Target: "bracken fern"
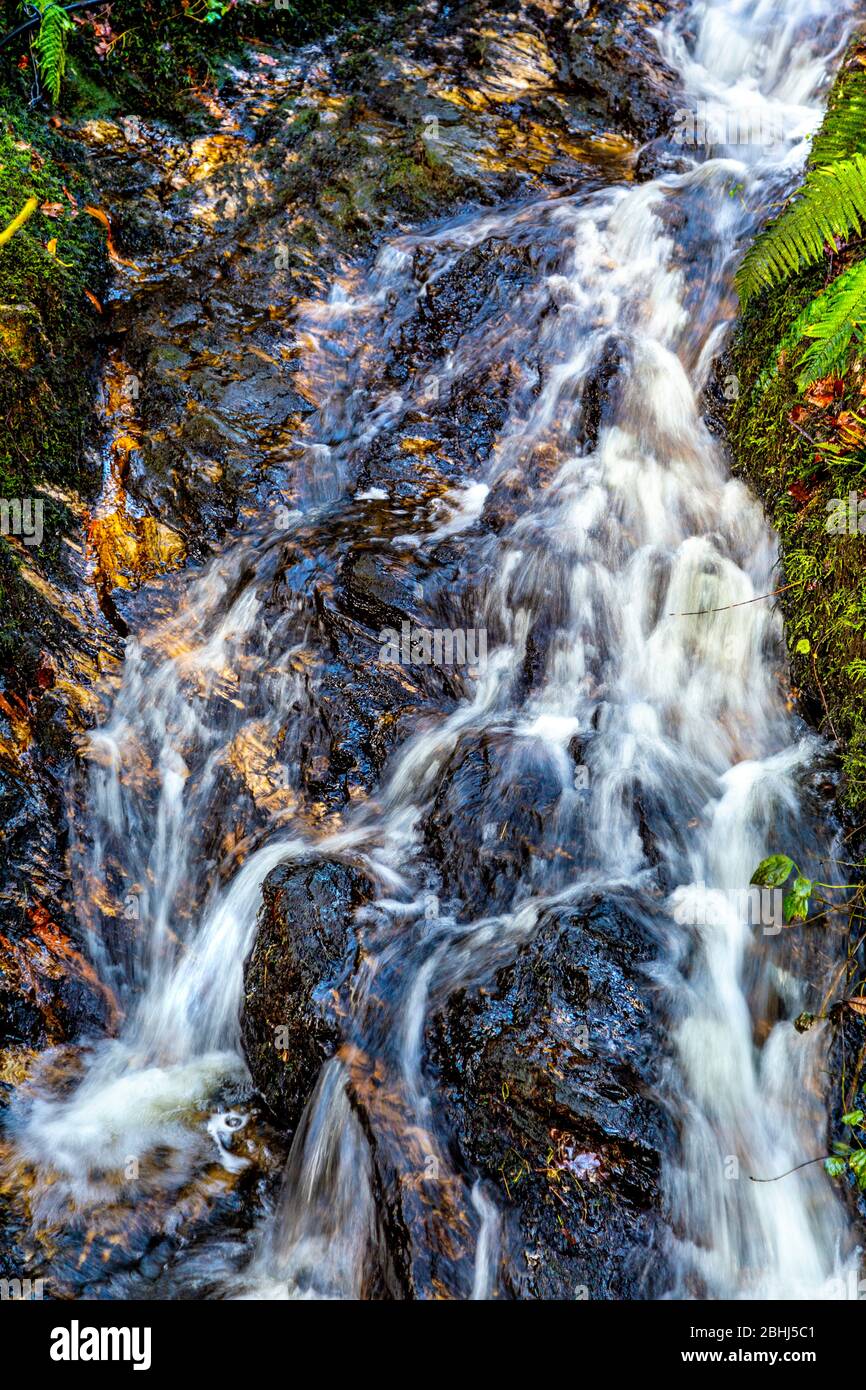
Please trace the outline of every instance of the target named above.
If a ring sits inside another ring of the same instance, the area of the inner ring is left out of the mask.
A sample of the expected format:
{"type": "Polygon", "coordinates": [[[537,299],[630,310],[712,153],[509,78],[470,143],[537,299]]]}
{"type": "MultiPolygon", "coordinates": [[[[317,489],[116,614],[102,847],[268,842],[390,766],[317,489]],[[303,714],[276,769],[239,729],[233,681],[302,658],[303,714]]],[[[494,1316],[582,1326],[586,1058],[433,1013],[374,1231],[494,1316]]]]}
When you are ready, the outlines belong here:
{"type": "Polygon", "coordinates": [[[860,261],[838,276],[821,295],[817,296],[808,307],[802,327],[802,336],[814,340],[798,363],[802,369],[798,377],[798,387],[803,390],[815,381],[830,375],[840,374],[846,366],[851,343],[857,329],[866,318],[866,261],[860,261]]]}
{"type": "Polygon", "coordinates": [[[847,76],[832,99],[821,127],[814,138],[809,163],[815,167],[830,165],[855,153],[866,153],[866,72],[859,68],[847,76]]]}
{"type": "Polygon", "coordinates": [[[757,291],[786,279],[795,272],[820,260],[828,243],[834,245],[837,239],[859,231],[866,220],[866,156],[855,154],[830,166],[811,170],[800,194],[758,238],[745,257],[737,274],[737,287],[744,305],[757,291]]]}
{"type": "MultiPolygon", "coordinates": [[[[736,280],[743,306],[759,291],[788,279],[791,275],[823,260],[827,245],[836,250],[838,240],[860,231],[866,222],[866,74],[857,67],[838,86],[813,145],[809,170],[800,193],[757,239],[740,266],[736,280]]],[[[853,338],[866,318],[866,262],[858,262],[841,273],[798,314],[780,345],[786,355],[805,339],[813,340],[798,361],[798,386],[801,391],[822,377],[845,371],[853,338]]]]}
{"type": "Polygon", "coordinates": [[[40,77],[46,90],[54,102],[58,101],[62,79],[66,66],[66,45],[67,35],[73,28],[72,22],[56,0],[32,0],[40,14],[39,29],[33,41],[33,49],[40,77]]]}

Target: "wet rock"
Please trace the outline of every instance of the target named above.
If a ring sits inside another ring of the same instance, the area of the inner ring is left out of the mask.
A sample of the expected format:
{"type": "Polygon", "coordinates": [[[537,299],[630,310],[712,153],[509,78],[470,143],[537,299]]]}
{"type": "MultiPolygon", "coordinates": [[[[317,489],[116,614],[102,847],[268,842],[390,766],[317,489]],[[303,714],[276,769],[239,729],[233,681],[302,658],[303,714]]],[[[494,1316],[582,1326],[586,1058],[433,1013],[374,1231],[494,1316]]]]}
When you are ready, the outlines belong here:
{"type": "Polygon", "coordinates": [[[272,425],[287,423],[294,416],[311,413],[313,407],[299,394],[279,368],[275,367],[269,370],[262,370],[228,383],[219,398],[219,408],[231,417],[253,417],[258,423],[272,425]]]}
{"type": "Polygon", "coordinates": [[[435,802],[425,822],[425,845],[440,867],[445,896],[466,900],[466,910],[477,916],[510,908],[517,886],[532,880],[533,857],[546,862],[545,829],[556,813],[562,786],[550,767],[534,758],[521,758],[521,749],[507,737],[494,735],[459,743],[444,770],[435,802]]]}
{"type": "Polygon", "coordinates": [[[0,342],[5,358],[21,371],[29,370],[41,357],[45,349],[45,339],[40,316],[32,306],[25,304],[0,304],[0,342]]]}
{"type": "Polygon", "coordinates": [[[684,103],[678,76],[660,55],[651,25],[660,22],[671,7],[668,3],[643,4],[636,0],[589,0],[578,7],[574,18],[566,22],[567,67],[569,78],[589,109],[616,128],[645,141],[661,135],[670,127],[673,112],[684,103]]]}
{"type": "Polygon", "coordinates": [[[398,627],[407,616],[418,621],[414,581],[399,562],[379,552],[367,550],[348,555],[343,567],[344,587],[347,612],[376,631],[386,626],[398,627]]]}
{"type": "Polygon", "coordinates": [[[635,176],[638,181],[644,181],[670,174],[681,174],[687,172],[692,162],[682,147],[669,139],[658,138],[648,143],[641,151],[635,164],[635,176]]]}
{"type": "Polygon", "coordinates": [[[491,238],[459,257],[454,266],[426,282],[418,299],[416,314],[401,329],[397,362],[406,366],[420,355],[427,359],[450,352],[462,337],[502,311],[533,275],[532,258],[527,248],[514,246],[502,238],[491,238]]]}
{"type": "Polygon", "coordinates": [[[266,878],[256,941],[244,968],[245,997],[241,1017],[242,1043],[253,1080],[279,1121],[294,1128],[324,1060],[336,1050],[340,1036],[339,1016],[335,1006],[335,993],[351,967],[354,951],[353,912],[367,897],[366,878],[358,871],[340,863],[325,863],[281,866],[266,878]]]}
{"type": "Polygon", "coordinates": [[[660,1272],[653,1244],[661,1152],[672,1142],[666,1117],[648,1095],[654,1081],[653,1036],[638,981],[642,964],[653,954],[647,927],[622,903],[600,899],[583,909],[548,911],[532,939],[490,986],[454,994],[429,1027],[430,1054],[452,1119],[462,1160],[496,1185],[506,1214],[509,1259],[508,1292],[515,1297],[550,1299],[648,1297],[660,1272]]]}

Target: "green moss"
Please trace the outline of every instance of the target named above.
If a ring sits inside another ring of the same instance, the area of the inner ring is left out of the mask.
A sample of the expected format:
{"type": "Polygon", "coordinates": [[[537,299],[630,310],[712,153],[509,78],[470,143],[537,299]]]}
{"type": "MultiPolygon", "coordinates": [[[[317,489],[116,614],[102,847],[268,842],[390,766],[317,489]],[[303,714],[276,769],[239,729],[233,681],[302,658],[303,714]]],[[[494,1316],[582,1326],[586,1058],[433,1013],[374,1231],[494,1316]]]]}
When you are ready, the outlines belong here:
{"type": "Polygon", "coordinates": [[[852,810],[866,801],[866,535],[833,534],[827,528],[832,499],[846,499],[851,491],[861,492],[866,484],[866,446],[835,455],[832,449],[815,447],[838,439],[838,417],[845,410],[863,416],[862,379],[858,371],[849,372],[842,383],[842,393],[824,405],[818,393],[804,399],[795,383],[796,349],[776,369],[783,339],[797,315],[822,286],[828,273],[823,264],[756,298],[745,311],[733,348],[733,363],[740,394],[730,413],[729,432],[735,466],[762,499],[780,538],[784,565],[779,584],[792,585],[781,597],[794,678],[823,729],[840,740],[845,778],[843,797],[852,810]],[[809,644],[808,654],[795,650],[804,638],[809,644]]]}
{"type": "MultiPolygon", "coordinates": [[[[92,358],[98,315],[85,291],[100,297],[105,268],[104,229],[84,211],[89,195],[71,165],[65,144],[44,122],[9,107],[0,94],[0,226],[5,227],[31,197],[38,199],[39,209],[0,250],[0,498],[39,501],[43,509],[43,539],[37,551],[39,564],[49,570],[61,564],[62,537],[72,522],[67,509],[46,493],[46,489],[84,492],[95,483],[84,461],[83,436],[90,417],[91,391],[85,364],[92,358]]],[[[0,539],[0,671],[13,666],[21,677],[29,645],[21,635],[37,627],[33,591],[19,579],[19,560],[7,541],[0,539]]]]}
{"type": "MultiPolygon", "coordinates": [[[[240,52],[246,40],[291,45],[310,41],[345,23],[358,22],[358,59],[362,65],[371,33],[380,33],[380,26],[368,24],[368,18],[401,7],[400,0],[295,0],[286,5],[274,0],[236,0],[215,23],[204,22],[206,0],[112,0],[110,8],[97,7],[78,16],[75,33],[70,38],[70,66],[60,99],[61,109],[75,112],[86,108],[95,113],[111,110],[113,101],[125,110],[184,114],[184,89],[220,78],[226,59],[240,52]]],[[[25,36],[0,51],[0,80],[14,80],[18,61],[28,53],[29,39],[25,36]]],[[[17,0],[0,0],[0,22],[8,33],[22,21],[17,0]]],[[[16,91],[23,100],[28,99],[32,77],[29,67],[18,74],[16,91]]]]}
{"type": "MultiPolygon", "coordinates": [[[[473,180],[456,177],[448,166],[432,158],[413,123],[379,113],[373,114],[356,95],[343,104],[335,121],[323,121],[319,113],[308,106],[298,110],[295,97],[289,98],[272,118],[287,134],[286,140],[271,142],[270,169],[283,200],[309,209],[314,223],[317,216],[326,224],[328,239],[352,252],[366,251],[377,233],[392,221],[395,213],[418,221],[441,214],[443,209],[480,192],[473,180]],[[291,160],[285,161],[286,147],[291,150],[291,160]]],[[[314,246],[317,238],[314,226],[308,221],[297,232],[296,241],[314,246]]]]}

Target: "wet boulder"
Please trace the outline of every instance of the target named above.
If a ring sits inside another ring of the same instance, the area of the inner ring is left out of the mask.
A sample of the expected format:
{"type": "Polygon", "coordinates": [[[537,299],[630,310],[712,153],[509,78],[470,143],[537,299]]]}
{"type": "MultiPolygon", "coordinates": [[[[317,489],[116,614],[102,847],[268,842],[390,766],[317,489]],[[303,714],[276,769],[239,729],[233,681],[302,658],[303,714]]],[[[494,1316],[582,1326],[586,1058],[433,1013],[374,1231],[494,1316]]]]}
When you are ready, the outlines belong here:
{"type": "Polygon", "coordinates": [[[647,5],[637,0],[595,0],[577,7],[573,17],[566,24],[566,67],[571,84],[588,109],[618,130],[642,141],[654,139],[669,130],[675,109],[685,104],[677,72],[661,56],[652,27],[661,22],[672,7],[667,2],[647,5]]]}
{"type": "Polygon", "coordinates": [[[651,934],[625,904],[601,898],[582,909],[550,910],[512,964],[499,971],[492,985],[456,992],[433,1020],[429,1032],[430,1055],[451,1119],[461,1160],[496,1186],[504,1218],[508,1293],[518,1298],[617,1299],[650,1296],[661,1267],[653,1243],[659,1197],[660,1154],[672,1143],[664,1113],[650,1097],[654,1079],[653,1038],[640,968],[652,954],[651,934]]]}
{"type": "Polygon", "coordinates": [[[337,990],[350,971],[355,953],[353,914],[368,894],[367,881],[357,869],[334,862],[280,865],[265,881],[256,940],[244,967],[244,999],[241,1016],[242,1043],[253,1080],[277,1120],[291,1129],[297,1124],[323,1062],[336,1050],[340,1039],[339,1013],[336,1006],[337,990]]]}
{"type": "Polygon", "coordinates": [[[530,248],[513,245],[503,237],[491,237],[485,242],[462,253],[452,266],[427,279],[431,267],[416,263],[415,276],[424,283],[413,314],[400,329],[397,354],[392,369],[396,376],[399,366],[443,356],[454,349],[461,340],[512,304],[519,293],[533,278],[533,260],[530,248]]]}
{"type": "Polygon", "coordinates": [[[425,825],[425,846],[438,867],[444,897],[464,902],[466,911],[479,915],[511,910],[516,896],[538,871],[543,883],[549,882],[550,866],[557,852],[557,811],[562,787],[555,768],[532,750],[502,734],[493,733],[458,741],[447,763],[425,825]]]}

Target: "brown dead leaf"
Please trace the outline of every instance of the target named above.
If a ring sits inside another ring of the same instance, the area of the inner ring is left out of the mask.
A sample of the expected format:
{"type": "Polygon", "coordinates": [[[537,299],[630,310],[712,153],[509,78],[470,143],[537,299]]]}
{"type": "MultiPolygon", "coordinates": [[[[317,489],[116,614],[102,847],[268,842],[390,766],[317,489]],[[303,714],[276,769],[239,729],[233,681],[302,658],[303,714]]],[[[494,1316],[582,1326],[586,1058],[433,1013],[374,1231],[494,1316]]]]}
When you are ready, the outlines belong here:
{"type": "Polygon", "coordinates": [[[802,480],[794,480],[788,488],[788,493],[797,503],[804,504],[809,501],[813,494],[812,492],[802,480]]]}
{"type": "Polygon", "coordinates": [[[844,390],[844,381],[840,378],[831,376],[816,381],[809,387],[805,394],[805,398],[810,404],[823,408],[829,406],[837,397],[841,396],[844,390]]]}
{"type": "Polygon", "coordinates": [[[134,262],[124,258],[117,251],[113,243],[110,217],[101,209],[96,208],[90,205],[86,205],[84,211],[102,223],[106,229],[107,233],[106,243],[109,257],[117,264],[136,270],[139,268],[134,262]]]}
{"type": "Polygon", "coordinates": [[[859,446],[866,437],[866,423],[857,416],[853,411],[845,410],[840,413],[835,422],[842,443],[853,448],[859,446]]]}

